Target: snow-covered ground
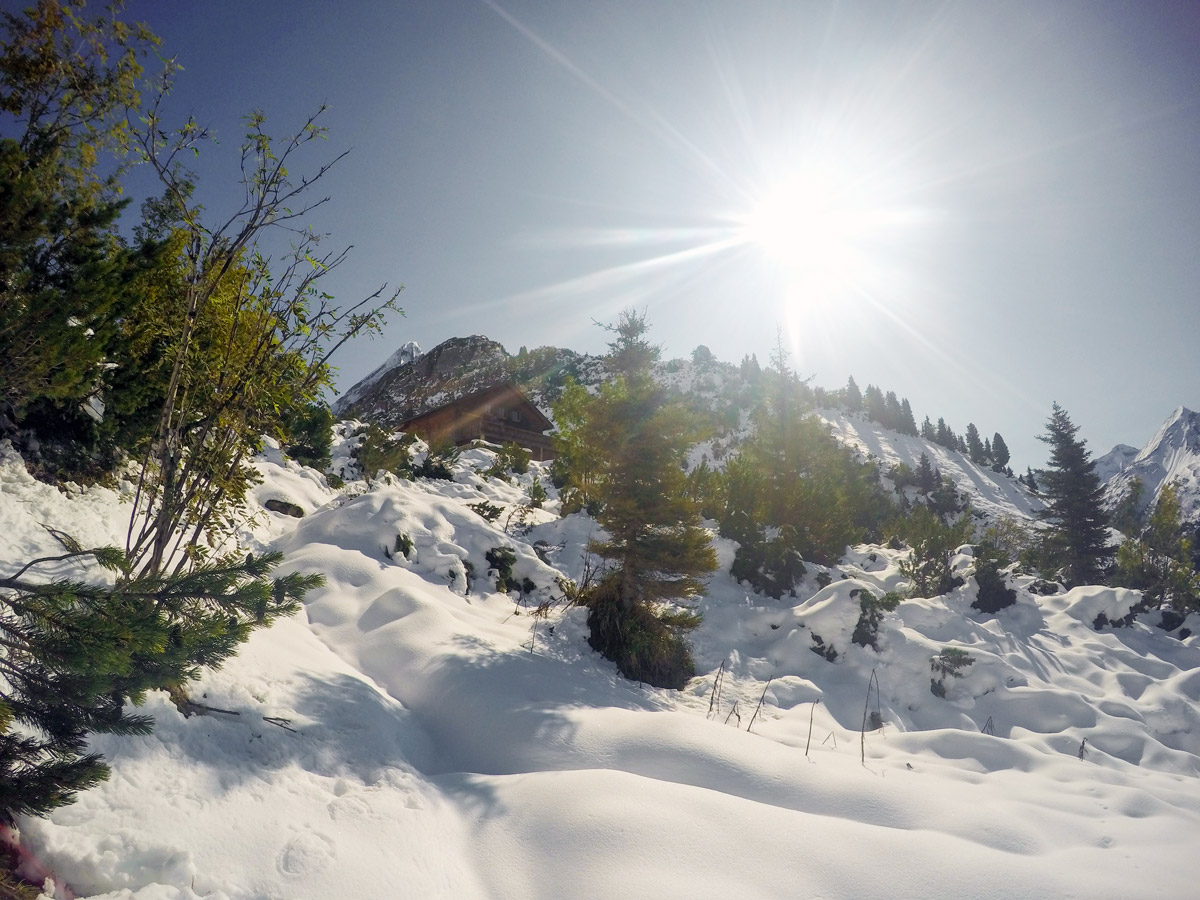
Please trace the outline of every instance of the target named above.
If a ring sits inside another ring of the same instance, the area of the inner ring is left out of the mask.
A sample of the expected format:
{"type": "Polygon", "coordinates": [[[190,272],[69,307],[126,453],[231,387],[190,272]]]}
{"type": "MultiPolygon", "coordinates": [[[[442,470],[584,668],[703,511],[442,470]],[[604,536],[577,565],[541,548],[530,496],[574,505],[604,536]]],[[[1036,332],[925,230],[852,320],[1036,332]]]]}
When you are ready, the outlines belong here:
{"type": "MultiPolygon", "coordinates": [[[[493,458],[486,449],[464,453],[454,482],[422,481],[327,489],[320,476],[267,451],[254,500],[287,499],[306,511],[302,520],[259,510],[242,535],[247,547],[277,546],[290,569],[325,573],[299,615],[255,635],[238,657],[194,686],[197,701],[237,713],[184,719],[161,693],[145,704],[157,723],[152,737],[94,739],[114,769],[111,780],[48,817],[21,821],[22,840],[56,879],[55,895],[117,900],[363,898],[883,898],[976,897],[1183,898],[1197,895],[1191,855],[1200,826],[1200,638],[1177,639],[1142,621],[1127,629],[1093,628],[1098,613],[1119,617],[1137,597],[1132,592],[1096,587],[1037,597],[1018,576],[1018,603],[994,617],[976,613],[969,547],[954,560],[967,583],[945,598],[907,600],[883,619],[877,651],[850,643],[862,594],[904,587],[896,550],[860,546],[833,570],[812,566],[799,599],[774,600],[749,593],[727,576],[734,545],[716,541],[724,569],[713,576],[694,643],[699,676],[681,693],[630,683],[588,648],[580,609],[534,616],[536,604],[561,594],[555,577],[582,573],[582,548],[596,526],[584,515],[557,519],[553,490],[539,466],[510,483],[478,474],[493,458]],[[536,585],[528,598],[497,593],[483,556],[499,545],[514,548],[514,575],[536,585]],[[536,476],[553,498],[520,537],[503,529],[536,476]],[[932,694],[930,659],[948,647],[962,649],[973,661],[961,678],[944,677],[945,699],[932,694]],[[483,500],[505,509],[493,524],[468,507],[483,500]],[[811,651],[814,633],[839,654],[833,663],[811,651]],[[409,557],[396,549],[401,534],[413,541],[409,557]],[[864,718],[884,723],[862,735],[864,718]]],[[[66,495],[32,481],[12,455],[0,459],[0,560],[6,569],[52,544],[41,523],[69,529],[87,544],[120,542],[127,513],[120,493],[102,488],[66,495]]],[[[872,446],[865,426],[856,432],[871,453],[915,463],[895,440],[872,446]]],[[[1024,499],[991,478],[977,494],[1014,507],[1024,499]]]]}
{"type": "Polygon", "coordinates": [[[902,463],[916,471],[922,453],[926,454],[932,466],[943,475],[949,476],[977,513],[990,523],[1005,518],[1027,521],[1034,519],[1045,504],[1014,480],[985,466],[976,465],[966,455],[915,436],[906,435],[885,428],[858,415],[841,410],[824,410],[819,413],[839,441],[858,450],[862,455],[878,461],[884,474],[894,465],[902,463]]]}

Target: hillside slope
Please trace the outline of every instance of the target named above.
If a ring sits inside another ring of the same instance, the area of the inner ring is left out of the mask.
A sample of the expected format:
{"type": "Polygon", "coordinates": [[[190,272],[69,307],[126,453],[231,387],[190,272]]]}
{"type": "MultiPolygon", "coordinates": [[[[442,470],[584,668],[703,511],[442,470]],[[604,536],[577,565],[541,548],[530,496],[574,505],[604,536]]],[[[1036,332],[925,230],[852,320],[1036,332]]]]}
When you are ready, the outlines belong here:
{"type": "MultiPolygon", "coordinates": [[[[1200,637],[1171,638],[1146,619],[1126,629],[1094,628],[1098,612],[1116,616],[1137,600],[1137,592],[1089,587],[1040,598],[1017,577],[1018,604],[995,617],[976,613],[969,551],[954,558],[967,583],[945,597],[908,599],[883,620],[877,650],[850,643],[862,592],[904,588],[899,551],[864,545],[830,570],[812,566],[796,600],[776,601],[750,592],[727,575],[734,544],[717,539],[722,569],[712,576],[695,642],[698,675],[682,693],[628,683],[587,647],[583,611],[554,609],[548,619],[532,615],[536,602],[558,595],[556,577],[581,575],[584,544],[598,529],[584,514],[557,518],[554,494],[523,534],[501,527],[543,469],[505,481],[479,474],[495,459],[487,449],[464,452],[452,481],[395,482],[329,492],[318,475],[267,451],[255,500],[284,495],[306,509],[300,521],[261,510],[241,536],[246,546],[281,548],[288,568],[327,574],[299,615],[253,638],[244,653],[194,687],[202,702],[237,713],[184,719],[160,693],[146,703],[158,726],[151,737],[98,736],[93,744],[113,762],[113,779],[48,818],[21,822],[25,842],[64,888],[96,900],[378,898],[748,897],[921,898],[936,896],[1179,898],[1193,890],[1190,848],[1200,823],[1200,637]],[[535,584],[530,597],[497,593],[483,555],[497,545],[514,549],[516,575],[535,584]],[[964,650],[974,662],[934,696],[929,659],[948,647],[964,650]],[[506,511],[490,524],[469,507],[483,499],[506,511]],[[811,651],[815,634],[839,653],[833,663],[811,651]],[[401,533],[413,541],[408,557],[396,549],[401,533]]],[[[11,456],[0,463],[5,494],[0,559],[17,560],[47,542],[39,522],[76,528],[91,542],[120,531],[126,499],[103,488],[67,496],[32,481],[11,456]]],[[[917,448],[844,422],[882,460],[917,448]]]]}
{"type": "Polygon", "coordinates": [[[1015,479],[974,463],[964,454],[919,437],[903,434],[883,428],[859,415],[834,410],[821,411],[820,415],[830,426],[835,437],[844,444],[854,447],[867,457],[879,460],[884,474],[894,465],[902,463],[915,470],[923,453],[935,469],[951,480],[986,522],[1008,517],[1028,521],[1034,519],[1045,504],[1015,479]]]}
{"type": "MultiPolygon", "coordinates": [[[[513,380],[548,414],[567,375],[595,388],[605,376],[603,359],[549,347],[512,356],[498,343],[481,336],[449,339],[425,354],[413,354],[411,347],[401,348],[390,360],[338,399],[334,411],[392,427],[435,406],[503,380],[513,380]]],[[[1044,504],[1013,479],[974,463],[961,454],[916,436],[902,435],[843,409],[820,411],[837,439],[879,462],[884,473],[897,462],[915,468],[923,452],[942,473],[952,479],[985,523],[1005,516],[1030,521],[1044,504]]],[[[690,404],[710,415],[719,433],[693,454],[693,462],[705,457],[719,468],[723,456],[751,433],[750,413],[761,399],[760,388],[737,367],[705,356],[696,360],[672,360],[656,363],[655,378],[690,404]]]]}

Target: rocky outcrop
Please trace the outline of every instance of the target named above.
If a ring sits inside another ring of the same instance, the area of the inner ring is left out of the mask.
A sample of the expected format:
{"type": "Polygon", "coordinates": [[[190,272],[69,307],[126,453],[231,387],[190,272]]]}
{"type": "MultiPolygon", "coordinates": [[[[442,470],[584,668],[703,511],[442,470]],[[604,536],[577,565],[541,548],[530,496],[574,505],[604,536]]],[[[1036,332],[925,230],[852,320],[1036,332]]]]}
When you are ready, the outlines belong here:
{"type": "Polygon", "coordinates": [[[359,418],[387,427],[393,427],[453,400],[479,392],[504,382],[514,383],[548,416],[568,375],[590,380],[603,365],[599,360],[560,348],[545,347],[511,356],[500,343],[479,335],[460,338],[451,338],[424,354],[413,354],[408,345],[400,349],[382,366],[346,392],[333,406],[338,416],[359,418]]]}

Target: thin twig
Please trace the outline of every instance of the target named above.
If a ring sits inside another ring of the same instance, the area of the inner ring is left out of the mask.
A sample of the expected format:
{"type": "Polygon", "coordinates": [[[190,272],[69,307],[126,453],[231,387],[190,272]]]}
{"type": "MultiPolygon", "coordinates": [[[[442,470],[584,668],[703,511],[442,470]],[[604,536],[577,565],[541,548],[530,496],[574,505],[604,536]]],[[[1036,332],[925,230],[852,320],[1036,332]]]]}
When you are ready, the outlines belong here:
{"type": "Polygon", "coordinates": [[[715,708],[719,714],[719,700],[727,660],[723,658],[714,686],[713,694],[710,698],[710,705],[707,713],[707,717],[711,717],[715,708]]]}
{"type": "Polygon", "coordinates": [[[874,685],[878,704],[879,690],[876,671],[873,667],[868,685],[860,734],[861,758],[861,762],[865,767],[865,735],[870,696],[872,685],[874,685]]]}
{"type": "Polygon", "coordinates": [[[728,724],[730,717],[737,716],[737,727],[740,728],[740,723],[741,717],[738,711],[738,703],[736,700],[734,704],[726,718],[725,724],[728,724]]]}
{"type": "Polygon", "coordinates": [[[764,702],[766,693],[773,679],[773,675],[772,675],[765,686],[757,706],[748,726],[746,731],[750,731],[764,702]]]}
{"type": "Polygon", "coordinates": [[[297,729],[290,727],[291,720],[286,718],[264,716],[263,721],[270,723],[292,733],[298,733],[297,729]]]}
{"type": "Polygon", "coordinates": [[[811,744],[812,731],[815,714],[815,708],[819,700],[814,700],[810,709],[810,719],[808,737],[806,742],[805,755],[807,757],[809,752],[809,748],[811,744]]]}
{"type": "Polygon", "coordinates": [[[240,716],[241,712],[237,711],[214,707],[191,700],[185,700],[186,709],[201,711],[205,713],[217,713],[234,716],[240,716]]]}

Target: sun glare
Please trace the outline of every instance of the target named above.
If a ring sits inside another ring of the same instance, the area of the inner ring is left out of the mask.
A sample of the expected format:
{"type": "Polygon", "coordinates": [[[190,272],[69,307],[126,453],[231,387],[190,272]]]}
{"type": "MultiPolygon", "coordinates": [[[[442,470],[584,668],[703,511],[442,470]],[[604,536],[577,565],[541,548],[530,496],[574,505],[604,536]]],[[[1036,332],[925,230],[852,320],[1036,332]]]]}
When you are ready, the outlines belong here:
{"type": "Polygon", "coordinates": [[[802,291],[814,300],[826,300],[851,285],[867,263],[864,244],[879,221],[879,211],[847,181],[833,173],[814,171],[792,176],[765,189],[741,220],[741,239],[759,250],[767,262],[781,271],[792,288],[802,291]]]}
{"type": "MultiPolygon", "coordinates": [[[[526,242],[550,251],[603,248],[605,264],[494,302],[559,303],[570,293],[614,309],[656,300],[692,302],[698,284],[714,296],[748,297],[755,307],[779,318],[801,313],[811,322],[822,316],[861,317],[871,310],[893,316],[913,295],[914,253],[920,253],[941,213],[915,201],[923,195],[924,178],[910,167],[917,154],[898,111],[857,95],[833,96],[820,109],[780,96],[760,108],[797,111],[767,128],[756,127],[758,103],[748,103],[735,69],[714,58],[728,78],[731,124],[715,141],[700,139],[638,97],[623,98],[491,0],[483,1],[591,92],[675,154],[688,194],[671,195],[667,185],[649,196],[665,200],[661,209],[649,212],[640,198],[631,210],[636,226],[613,219],[603,228],[558,229],[529,237],[526,242]]],[[[612,211],[607,200],[596,205],[606,216],[612,211]]]]}

